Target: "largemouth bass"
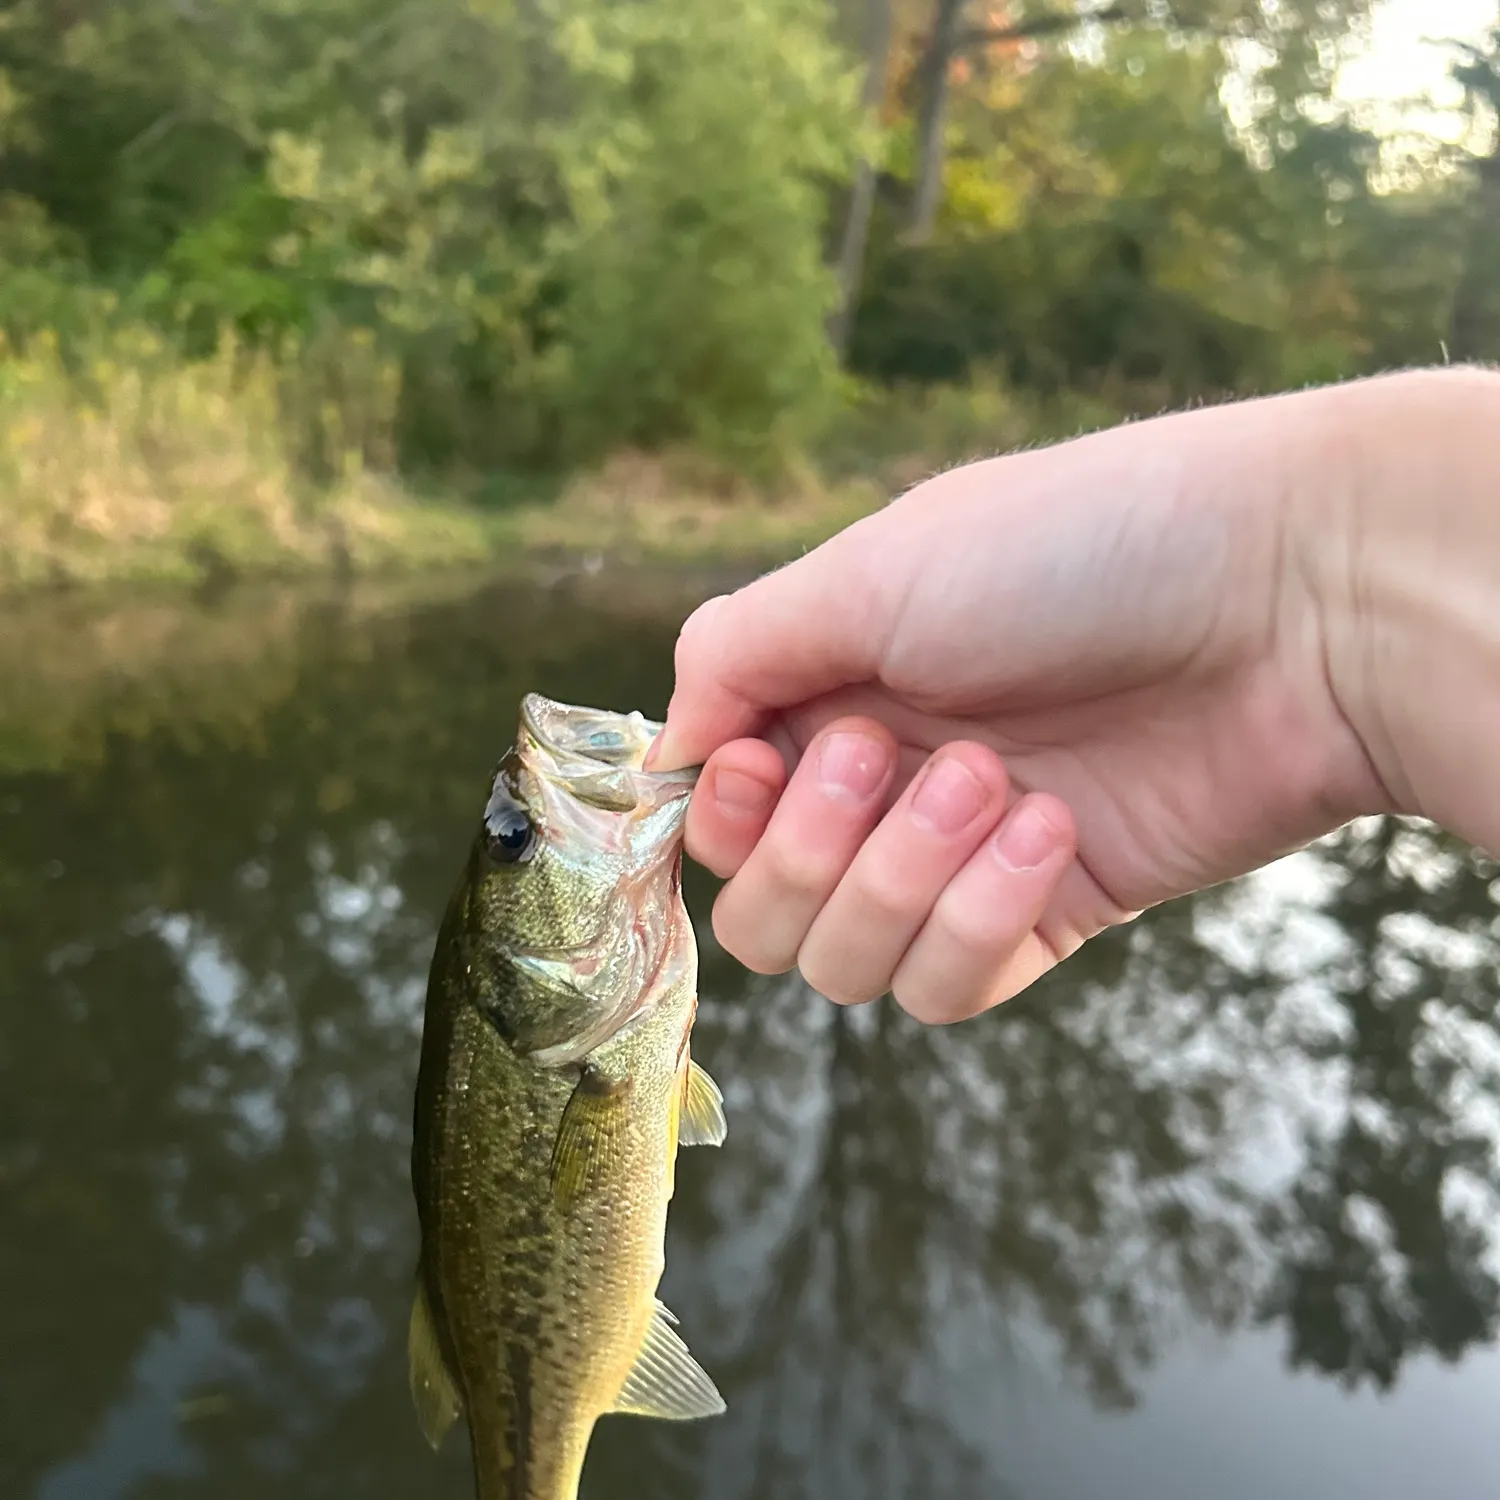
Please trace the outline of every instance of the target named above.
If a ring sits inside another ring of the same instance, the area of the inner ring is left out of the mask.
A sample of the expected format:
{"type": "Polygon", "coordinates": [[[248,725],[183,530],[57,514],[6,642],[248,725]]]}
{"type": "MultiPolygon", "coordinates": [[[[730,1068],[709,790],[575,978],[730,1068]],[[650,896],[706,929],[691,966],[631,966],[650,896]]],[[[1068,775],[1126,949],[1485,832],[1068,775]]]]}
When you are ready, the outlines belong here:
{"type": "Polygon", "coordinates": [[[478,1500],[574,1500],[593,1425],[610,1411],[682,1420],[721,1413],[723,1399],[673,1328],[676,1320],[656,1298],[678,1145],[720,1144],[725,1132],[721,1094],[689,1055],[696,1004],[696,943],[680,890],[682,825],[696,772],[647,773],[641,761],[660,726],[641,717],[574,707],[527,695],[515,745],[498,768],[464,870],[439,931],[429,979],[415,1106],[412,1175],[422,1239],[409,1336],[410,1385],[423,1433],[436,1449],[461,1412],[468,1423],[478,1500]]]}

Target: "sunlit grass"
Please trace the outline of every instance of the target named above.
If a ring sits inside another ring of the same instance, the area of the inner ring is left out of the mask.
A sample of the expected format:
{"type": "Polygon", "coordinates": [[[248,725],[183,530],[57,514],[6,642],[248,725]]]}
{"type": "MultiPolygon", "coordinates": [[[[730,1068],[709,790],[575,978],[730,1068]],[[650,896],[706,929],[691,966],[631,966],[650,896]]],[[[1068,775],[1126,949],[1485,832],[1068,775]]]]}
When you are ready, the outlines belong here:
{"type": "Polygon", "coordinates": [[[924,477],[948,465],[1100,425],[1111,415],[1097,403],[1038,406],[991,379],[959,387],[880,391],[850,384],[843,405],[809,453],[774,465],[778,479],[750,478],[692,452],[620,453],[597,469],[565,477],[560,488],[520,479],[520,502],[501,505],[415,494],[396,477],[397,371],[366,333],[336,332],[273,356],[225,336],[209,357],[189,361],[158,333],[126,324],[60,339],[47,331],[0,350],[0,594],[40,586],[349,572],[358,574],[476,564],[520,566],[541,552],[668,562],[776,562],[813,547],[924,477]]]}
{"type": "Polygon", "coordinates": [[[778,561],[812,547],[886,502],[888,491],[862,479],[828,484],[806,465],[796,468],[775,486],[756,485],[690,454],[650,455],[623,451],[596,471],[575,476],[555,499],[512,507],[500,520],[514,553],[562,551],[629,561],[778,561]]]}
{"type": "Polygon", "coordinates": [[[886,390],[850,385],[842,409],[822,434],[813,452],[787,467],[779,483],[753,482],[689,452],[654,455],[619,453],[598,471],[574,477],[558,498],[512,509],[503,520],[513,546],[523,551],[554,548],[634,559],[690,562],[734,559],[778,561],[817,545],[928,476],[953,465],[1096,429],[1117,419],[1118,407],[1078,396],[1046,404],[1025,400],[991,377],[965,385],[886,390]]]}
{"type": "MultiPolygon", "coordinates": [[[[412,502],[376,465],[385,433],[378,405],[395,397],[381,390],[378,368],[366,372],[364,400],[322,401],[304,377],[313,365],[282,367],[226,338],[211,358],[186,362],[154,333],[127,329],[64,351],[53,336],[42,332],[20,348],[0,348],[0,588],[132,578],[200,579],[212,575],[439,564],[477,560],[491,545],[483,520],[463,507],[412,502]]],[[[350,344],[340,372],[349,377],[360,359],[373,368],[370,352],[350,344]]]]}

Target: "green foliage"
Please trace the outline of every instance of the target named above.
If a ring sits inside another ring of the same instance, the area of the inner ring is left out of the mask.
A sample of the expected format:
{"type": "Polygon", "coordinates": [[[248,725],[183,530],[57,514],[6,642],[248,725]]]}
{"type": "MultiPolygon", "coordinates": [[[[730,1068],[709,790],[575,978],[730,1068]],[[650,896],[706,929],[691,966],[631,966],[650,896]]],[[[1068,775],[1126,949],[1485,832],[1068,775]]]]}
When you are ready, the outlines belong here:
{"type": "MultiPolygon", "coordinates": [[[[428,483],[490,497],[629,453],[695,453],[773,490],[812,456],[836,474],[900,474],[1115,415],[1220,394],[1288,386],[1441,357],[1497,357],[1500,159],[1488,145],[1499,92],[1495,44],[1455,54],[1476,130],[1465,150],[1427,147],[1393,170],[1391,145],[1354,125],[1330,95],[1341,37],[1363,22],[1369,0],[1121,0],[1111,25],[1056,27],[1028,51],[967,48],[952,81],[941,214],[930,243],[903,238],[915,158],[910,75],[931,23],[934,0],[895,0],[897,47],[880,132],[883,172],[843,374],[824,335],[856,157],[877,135],[858,108],[867,0],[96,0],[12,0],[0,10],[0,419],[71,446],[49,501],[33,451],[7,453],[0,468],[7,517],[50,515],[30,566],[53,569],[83,489],[104,484],[149,512],[154,484],[179,518],[192,511],[183,488],[229,454],[249,478],[221,484],[213,505],[249,507],[223,546],[258,556],[273,492],[299,516],[352,486],[428,483]]],[[[1066,16],[1070,0],[1014,1],[1006,25],[1066,16]]]]}
{"type": "Polygon", "coordinates": [[[1014,384],[979,366],[961,382],[906,382],[854,385],[839,413],[821,433],[815,452],[821,472],[831,475],[871,479],[891,491],[906,488],[937,470],[972,459],[982,459],[1044,441],[1061,440],[1110,425],[1120,417],[1120,407],[1068,391],[1046,399],[1017,389],[1014,384]]]}
{"type": "Polygon", "coordinates": [[[60,27],[51,7],[22,0],[0,24],[6,158],[0,189],[96,278],[114,284],[130,309],[181,336],[189,353],[207,354],[225,328],[274,349],[334,327],[366,327],[401,367],[400,456],[416,466],[546,463],[602,452],[621,443],[694,442],[744,456],[788,445],[829,392],[834,374],[820,329],[832,295],[821,253],[825,183],[846,173],[857,123],[850,66],[829,40],[823,0],[652,0],[624,7],[607,0],[428,0],[201,0],[188,14],[164,0],[127,7],[84,7],[60,27]]]}
{"type": "Polygon", "coordinates": [[[599,91],[603,111],[574,128],[570,168],[593,190],[601,140],[611,140],[617,155],[614,191],[592,197],[567,256],[566,279],[574,289],[561,318],[570,411],[582,414],[569,435],[585,449],[622,438],[645,445],[688,440],[744,457],[768,442],[774,454],[803,436],[831,389],[835,369],[822,324],[832,307],[833,283],[822,262],[823,182],[841,177],[851,166],[854,82],[798,0],[757,0],[731,7],[718,0],[679,0],[670,10],[623,7],[610,14],[614,63],[595,62],[596,75],[621,77],[619,89],[599,91]]]}
{"type": "Polygon", "coordinates": [[[964,380],[975,366],[997,365],[1028,388],[1123,393],[1128,403],[1179,402],[1218,392],[1283,387],[1438,357],[1463,256],[1452,181],[1436,177],[1397,193],[1379,191],[1380,141],[1322,108],[1314,115],[1285,101],[1328,77],[1315,49],[1292,78],[1290,57],[1261,73],[1237,119],[1228,109],[1224,52],[1214,38],[1123,28],[1090,56],[1054,51],[1024,75],[993,78],[963,98],[954,123],[946,211],[940,234],[928,245],[902,242],[895,212],[880,219],[851,355],[855,368],[880,379],[964,380]]]}

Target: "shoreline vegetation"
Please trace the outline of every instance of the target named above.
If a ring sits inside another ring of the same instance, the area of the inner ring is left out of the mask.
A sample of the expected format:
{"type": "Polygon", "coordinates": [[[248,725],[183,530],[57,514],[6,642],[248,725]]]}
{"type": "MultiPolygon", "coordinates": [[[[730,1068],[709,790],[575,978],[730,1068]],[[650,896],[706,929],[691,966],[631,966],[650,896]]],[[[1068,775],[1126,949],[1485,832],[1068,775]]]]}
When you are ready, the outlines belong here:
{"type": "Polygon", "coordinates": [[[1159,411],[1418,364],[1493,360],[1500,349],[1499,26],[1450,51],[1446,134],[1379,123],[1338,91],[1374,0],[1216,0],[1209,6],[991,0],[564,0],[541,8],[458,0],[218,0],[70,6],[15,0],[0,18],[0,597],[125,585],[208,589],[239,579],[390,576],[597,561],[770,566],[812,546],[934,471],[1159,411]]]}
{"type": "Polygon", "coordinates": [[[853,388],[812,447],[752,476],[687,447],[655,454],[623,447],[595,466],[561,477],[543,474],[461,479],[423,488],[381,469],[390,439],[369,409],[382,396],[378,380],[368,379],[363,404],[345,392],[340,406],[316,406],[266,355],[226,342],[212,358],[187,362],[151,334],[139,332],[82,361],[69,361],[46,335],[21,348],[0,349],[0,597],[133,584],[192,588],[219,583],[329,576],[376,577],[455,569],[496,571],[566,558],[585,563],[771,566],[809,549],[926,476],[953,463],[1106,425],[1117,413],[1100,402],[1058,402],[1046,408],[990,383],[889,392],[853,388]]]}

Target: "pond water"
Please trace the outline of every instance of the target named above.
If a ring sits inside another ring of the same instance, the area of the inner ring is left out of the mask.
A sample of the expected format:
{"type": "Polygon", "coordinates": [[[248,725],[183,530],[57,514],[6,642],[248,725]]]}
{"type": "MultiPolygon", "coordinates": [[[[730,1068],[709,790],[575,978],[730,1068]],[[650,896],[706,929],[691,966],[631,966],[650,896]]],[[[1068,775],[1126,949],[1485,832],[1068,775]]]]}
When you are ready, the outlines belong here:
{"type": "MultiPolygon", "coordinates": [[[[1182,1500],[1425,1494],[1440,1467],[1447,1497],[1500,1495],[1500,1210],[1496,872],[1421,826],[1371,820],[1246,882],[1147,915],[1001,1011],[949,1030],[922,1030],[887,1005],[840,1013],[792,979],[751,978],[711,942],[711,881],[689,872],[704,957],[696,1052],[727,1093],[728,1143],[682,1160],[662,1293],[729,1402],[725,1418],[684,1426],[610,1417],[597,1430],[584,1500],[895,1500],[1182,1500]]],[[[523,691],[656,713],[666,704],[674,628],[706,583],[605,571],[597,576],[489,584],[477,592],[249,592],[196,603],[36,604],[0,616],[0,1500],[373,1500],[470,1496],[462,1434],[434,1458],[408,1409],[404,1346],[415,1238],[407,1159],[423,985],[438,917],[523,691]]]]}

